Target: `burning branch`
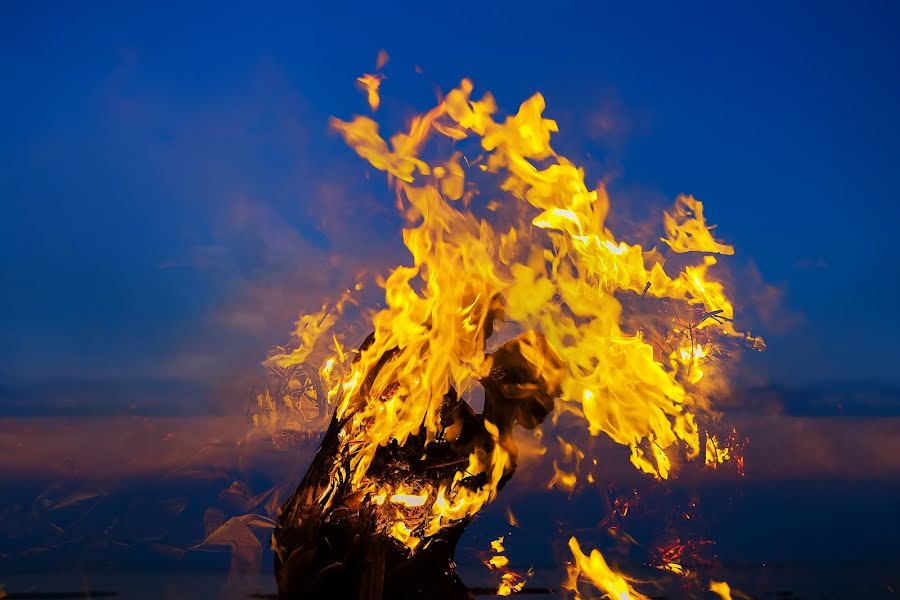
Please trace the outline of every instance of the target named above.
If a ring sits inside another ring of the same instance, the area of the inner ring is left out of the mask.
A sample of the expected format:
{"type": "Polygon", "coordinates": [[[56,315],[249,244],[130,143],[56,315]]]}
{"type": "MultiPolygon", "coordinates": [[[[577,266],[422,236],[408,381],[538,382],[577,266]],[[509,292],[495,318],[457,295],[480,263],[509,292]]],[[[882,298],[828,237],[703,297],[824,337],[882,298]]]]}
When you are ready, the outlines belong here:
{"type": "MultiPolygon", "coordinates": [[[[404,444],[393,442],[378,448],[366,474],[376,487],[363,494],[348,475],[359,448],[341,442],[353,417],[333,417],[320,448],[295,494],[285,505],[273,537],[276,551],[276,571],[281,596],[290,597],[429,598],[469,598],[468,593],[455,573],[453,559],[456,543],[479,506],[494,496],[514,474],[517,454],[511,431],[516,424],[533,430],[553,409],[561,365],[542,338],[529,333],[508,342],[491,354],[491,368],[481,382],[485,392],[485,410],[479,415],[450,388],[441,407],[439,433],[431,440],[424,434],[411,435],[404,444]],[[472,456],[505,456],[497,482],[488,471],[470,469],[472,456]],[[535,352],[543,353],[543,368],[538,372],[526,356],[535,352]]],[[[367,380],[376,380],[385,363],[368,375],[367,380]]]]}

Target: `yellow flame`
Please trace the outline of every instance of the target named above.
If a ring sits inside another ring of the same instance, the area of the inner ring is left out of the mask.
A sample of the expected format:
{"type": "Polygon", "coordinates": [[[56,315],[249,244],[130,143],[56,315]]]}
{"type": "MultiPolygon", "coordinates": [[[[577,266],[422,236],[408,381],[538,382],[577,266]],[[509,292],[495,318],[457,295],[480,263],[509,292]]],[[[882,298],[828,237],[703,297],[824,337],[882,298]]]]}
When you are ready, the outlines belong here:
{"type": "MultiPolygon", "coordinates": [[[[497,591],[497,596],[508,596],[514,593],[521,591],[526,582],[526,578],[514,571],[507,569],[509,562],[508,558],[502,554],[506,551],[503,543],[505,537],[501,536],[491,542],[491,548],[496,555],[484,562],[490,570],[501,570],[501,576],[497,591]]],[[[533,572],[529,571],[529,577],[533,572]]]]}
{"type": "MultiPolygon", "coordinates": [[[[317,312],[301,316],[295,325],[294,336],[299,339],[299,343],[288,353],[277,353],[267,359],[266,364],[284,367],[301,364],[305,362],[313,351],[317,341],[333,327],[350,298],[350,292],[344,292],[333,306],[325,305],[317,312]]],[[[330,358],[324,362],[327,366],[330,360],[333,366],[333,359],[330,358]]],[[[328,366],[329,371],[332,366],[328,366]]]]}
{"type": "Polygon", "coordinates": [[[395,494],[390,497],[391,502],[402,504],[408,507],[416,507],[424,505],[429,496],[426,495],[395,494]]]}
{"type": "MultiPolygon", "coordinates": [[[[341,454],[350,458],[349,472],[333,472],[334,481],[349,481],[354,493],[376,507],[384,531],[414,551],[421,541],[460,519],[472,516],[495,497],[500,482],[516,463],[495,424],[484,422],[493,444],[472,454],[452,479],[408,490],[367,477],[377,449],[424,433],[426,444],[439,435],[441,408],[451,387],[462,397],[493,367],[485,333],[501,315],[526,332],[517,341],[534,379],[559,392],[559,408],[581,420],[592,435],[604,434],[631,449],[631,461],[638,470],[665,479],[672,468],[671,455],[683,448],[694,457],[701,450],[695,414],[710,408],[702,386],[719,365],[709,359],[718,340],[732,338],[762,343],[733,328],[734,309],[721,283],[710,275],[717,259],[708,254],[691,264],[667,272],[664,253],[617,239],[605,224],[610,202],[605,187],[588,188],[583,170],[550,146],[558,123],[543,116],[545,101],[540,93],[524,101],[515,114],[496,120],[497,106],[491,94],[472,100],[473,83],[465,79],[428,112],[412,118],[408,129],[384,140],[373,118],[332,119],[332,126],[361,157],[388,175],[409,224],[402,233],[412,264],[395,268],[382,282],[385,306],[372,316],[373,341],[349,361],[344,353],[321,366],[342,428],[341,454]],[[496,228],[465,209],[477,190],[467,174],[471,170],[495,177],[503,193],[519,202],[519,221],[496,228]],[[639,317],[625,321],[623,301],[640,302],[645,298],[663,299],[678,306],[688,322],[673,322],[669,331],[661,332],[639,317]],[[461,151],[429,163],[423,151],[431,136],[479,145],[480,157],[468,160],[461,151]],[[470,476],[483,476],[485,484],[475,489],[459,482],[470,476]]],[[[732,249],[713,239],[700,202],[684,195],[664,218],[665,243],[672,251],[730,254],[732,249]]],[[[326,315],[312,315],[298,323],[299,348],[269,359],[285,367],[308,358],[306,344],[333,325],[326,315]]],[[[582,451],[568,447],[575,471],[554,466],[554,485],[574,489],[582,451]]],[[[377,109],[378,78],[362,81],[377,109]]],[[[581,569],[606,567],[594,552],[581,569]]],[[[320,496],[327,507],[332,500],[333,486],[320,496]]]]}
{"type": "Polygon", "coordinates": [[[521,591],[525,584],[525,580],[515,573],[508,572],[501,575],[501,582],[498,587],[497,594],[499,596],[508,596],[521,591]]]}
{"type": "Polygon", "coordinates": [[[367,93],[367,100],[373,113],[379,108],[380,103],[379,88],[381,83],[384,78],[381,74],[368,74],[368,73],[356,78],[361,89],[367,93]]]}
{"type": "Polygon", "coordinates": [[[569,546],[574,558],[574,562],[568,566],[568,580],[563,586],[567,589],[574,592],[576,600],[583,598],[578,587],[578,580],[584,578],[609,597],[618,600],[648,600],[645,596],[635,591],[624,577],[609,567],[601,553],[595,549],[588,556],[583,553],[576,538],[572,537],[569,541],[569,546]]]}
{"type": "Polygon", "coordinates": [[[504,556],[495,556],[490,558],[488,562],[493,568],[498,568],[506,566],[509,562],[508,558],[504,556]]]}
{"type": "Polygon", "coordinates": [[[711,468],[715,468],[731,459],[731,453],[728,447],[721,445],[716,435],[710,435],[707,439],[705,457],[705,464],[711,468]]]}
{"type": "Polygon", "coordinates": [[[415,550],[421,541],[421,539],[413,535],[403,521],[398,521],[393,524],[390,532],[393,537],[407,546],[411,550],[415,550]]]}
{"type": "Polygon", "coordinates": [[[729,584],[725,582],[710,581],[710,585],[709,590],[716,594],[723,600],[732,600],[731,590],[729,584]]]}
{"type": "Polygon", "coordinates": [[[675,209],[670,213],[664,212],[664,226],[667,236],[661,239],[676,252],[683,252],[700,251],[731,255],[735,252],[733,246],[723,244],[715,240],[711,234],[712,227],[706,225],[702,203],[691,196],[682,195],[677,198],[675,209]]]}
{"type": "Polygon", "coordinates": [[[563,471],[560,467],[555,459],[553,462],[554,475],[548,483],[547,485],[548,489],[556,488],[565,491],[570,491],[574,490],[577,481],[577,477],[575,473],[563,471]]]}

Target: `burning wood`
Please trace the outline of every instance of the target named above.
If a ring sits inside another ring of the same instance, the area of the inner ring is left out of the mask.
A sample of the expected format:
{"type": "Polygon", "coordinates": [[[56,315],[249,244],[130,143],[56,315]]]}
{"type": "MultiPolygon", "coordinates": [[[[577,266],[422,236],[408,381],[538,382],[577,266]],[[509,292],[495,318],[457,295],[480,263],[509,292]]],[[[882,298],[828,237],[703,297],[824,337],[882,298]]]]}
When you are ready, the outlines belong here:
{"type": "MultiPolygon", "coordinates": [[[[496,454],[498,442],[509,458],[493,493],[500,490],[512,476],[516,467],[516,449],[511,432],[516,423],[529,429],[536,428],[553,409],[562,365],[543,338],[532,333],[509,341],[491,354],[491,368],[481,381],[484,391],[484,411],[478,415],[451,387],[441,408],[439,433],[430,441],[424,433],[409,437],[403,446],[394,441],[376,451],[368,475],[395,494],[384,493],[367,504],[345,479],[334,483],[330,475],[336,471],[349,472],[350,448],[340,443],[346,419],[340,422],[335,414],[317,453],[296,492],[284,506],[274,537],[279,594],[286,599],[331,596],[366,599],[395,598],[469,598],[467,590],[455,573],[454,556],[455,545],[473,516],[465,513],[436,529],[429,528],[430,518],[442,510],[440,503],[459,496],[456,487],[478,495],[491,483],[486,472],[475,474],[466,471],[471,456],[496,454]],[[540,370],[524,355],[536,352],[543,357],[540,370]],[[429,490],[442,490],[442,497],[433,497],[429,490]]],[[[368,377],[371,381],[379,374],[376,369],[368,377]]]]}
{"type": "MultiPolygon", "coordinates": [[[[497,107],[490,93],[473,101],[471,81],[465,80],[428,112],[412,119],[409,129],[385,141],[371,117],[357,116],[348,122],[334,119],[332,125],[361,157],[388,174],[408,224],[402,235],[413,265],[396,267],[383,282],[384,305],[369,321],[374,332],[356,353],[347,352],[332,328],[349,296],[297,323],[298,348],[271,356],[269,364],[288,373],[307,364],[316,340],[332,338],[332,355],[289,386],[292,395],[318,377],[316,401],[335,408],[320,448],[295,494],[284,507],[274,537],[281,597],[465,598],[469,593],[454,572],[453,551],[465,527],[515,473],[517,452],[511,433],[515,425],[536,429],[556,405],[583,422],[590,435],[603,434],[631,450],[631,462],[641,473],[667,479],[679,452],[716,463],[726,457],[714,438],[701,437],[698,418],[712,411],[710,395],[726,386],[720,369],[728,339],[761,348],[763,342],[735,329],[733,305],[711,273],[717,254],[732,254],[733,248],[714,239],[699,201],[683,195],[664,219],[666,253],[617,240],[605,224],[610,201],[604,188],[588,189],[582,169],[550,147],[557,123],[543,116],[544,98],[537,93],[505,120],[494,120],[497,107]],[[501,192],[517,200],[518,214],[496,228],[468,210],[478,191],[468,172],[499,176],[501,192]],[[524,333],[489,352],[487,342],[497,320],[508,320],[524,333]],[[431,136],[456,145],[449,159],[428,159],[424,147],[431,136]],[[463,398],[478,384],[484,389],[484,410],[478,415],[463,398]],[[665,256],[703,253],[703,260],[672,267],[665,256]],[[627,310],[627,304],[660,305],[659,311],[627,310]]],[[[573,537],[569,586],[578,598],[581,579],[620,598],[642,597],[594,551],[586,555],[573,537]]],[[[575,473],[555,469],[561,486],[575,490],[582,451],[570,440],[558,439],[575,463],[575,473]]],[[[379,107],[380,76],[368,76],[362,82],[372,109],[379,107]]]]}

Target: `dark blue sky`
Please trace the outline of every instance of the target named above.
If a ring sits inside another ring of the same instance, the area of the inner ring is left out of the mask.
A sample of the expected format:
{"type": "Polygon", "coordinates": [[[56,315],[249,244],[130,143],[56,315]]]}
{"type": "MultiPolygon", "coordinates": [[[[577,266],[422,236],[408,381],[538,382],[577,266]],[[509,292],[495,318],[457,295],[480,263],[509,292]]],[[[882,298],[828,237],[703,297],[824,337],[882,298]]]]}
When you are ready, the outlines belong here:
{"type": "Polygon", "coordinates": [[[749,292],[755,329],[769,339],[770,350],[749,363],[764,379],[793,382],[860,380],[900,383],[896,356],[898,325],[897,167],[900,157],[900,10],[894,2],[627,3],[598,2],[504,3],[315,3],[200,5],[174,4],[4,2],[0,8],[0,113],[4,122],[0,145],[0,381],[82,379],[199,379],[254,370],[269,346],[284,341],[299,308],[314,306],[364,266],[382,267],[401,257],[394,218],[380,177],[367,182],[363,165],[326,127],[329,115],[348,117],[367,108],[353,78],[372,68],[378,48],[387,48],[386,116],[396,122],[433,101],[433,83],[446,90],[467,75],[509,110],[538,89],[562,128],[559,145],[589,168],[589,179],[610,181],[614,212],[636,222],[659,219],[654,210],[686,191],[703,200],[720,236],[737,246],[733,275],[744,284],[758,273],[784,292],[777,310],[749,292]]]}

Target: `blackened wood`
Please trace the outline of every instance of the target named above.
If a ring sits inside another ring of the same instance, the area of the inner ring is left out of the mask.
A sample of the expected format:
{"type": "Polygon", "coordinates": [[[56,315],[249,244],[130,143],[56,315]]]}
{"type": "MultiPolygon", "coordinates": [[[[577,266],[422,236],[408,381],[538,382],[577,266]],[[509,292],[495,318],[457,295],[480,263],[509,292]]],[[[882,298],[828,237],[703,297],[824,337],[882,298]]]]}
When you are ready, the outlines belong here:
{"type": "MultiPolygon", "coordinates": [[[[414,553],[392,538],[377,531],[372,507],[361,505],[352,492],[349,481],[329,481],[339,462],[349,472],[349,457],[340,455],[339,433],[344,425],[334,415],[316,454],[298,488],[284,506],[273,534],[276,576],[280,599],[437,600],[470,600],[473,596],[455,572],[454,551],[470,517],[443,527],[437,534],[426,539],[414,553]],[[334,498],[326,511],[318,501],[329,488],[334,498]]],[[[470,454],[479,450],[490,454],[496,441],[485,425],[486,420],[498,428],[500,442],[512,460],[500,482],[501,489],[514,472],[517,452],[511,435],[516,422],[530,429],[538,426],[552,410],[558,389],[560,362],[541,337],[528,333],[501,346],[492,356],[492,370],[481,382],[485,390],[485,410],[479,415],[450,388],[444,399],[440,418],[441,432],[429,443],[424,433],[409,437],[402,447],[395,441],[377,450],[366,476],[394,487],[402,483],[438,486],[451,483],[455,474],[467,464],[470,454]],[[546,363],[539,368],[524,358],[538,352],[546,363]]],[[[458,484],[476,490],[489,482],[483,474],[463,478],[458,484]]],[[[366,379],[365,390],[393,353],[387,353],[366,379]]]]}

